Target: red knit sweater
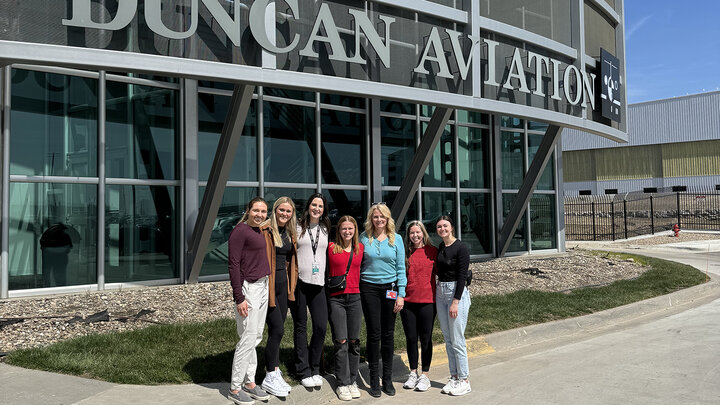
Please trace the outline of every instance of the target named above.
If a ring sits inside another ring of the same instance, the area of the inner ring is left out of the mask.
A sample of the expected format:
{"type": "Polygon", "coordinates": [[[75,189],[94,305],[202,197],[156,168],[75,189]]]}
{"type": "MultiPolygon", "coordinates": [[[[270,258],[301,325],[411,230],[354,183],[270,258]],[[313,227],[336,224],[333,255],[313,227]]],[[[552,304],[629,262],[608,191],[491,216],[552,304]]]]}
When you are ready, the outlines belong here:
{"type": "Polygon", "coordinates": [[[408,261],[407,272],[408,284],[406,288],[406,294],[405,301],[416,303],[435,303],[436,279],[436,270],[435,261],[437,257],[438,249],[430,245],[426,245],[416,250],[409,256],[408,261]]]}

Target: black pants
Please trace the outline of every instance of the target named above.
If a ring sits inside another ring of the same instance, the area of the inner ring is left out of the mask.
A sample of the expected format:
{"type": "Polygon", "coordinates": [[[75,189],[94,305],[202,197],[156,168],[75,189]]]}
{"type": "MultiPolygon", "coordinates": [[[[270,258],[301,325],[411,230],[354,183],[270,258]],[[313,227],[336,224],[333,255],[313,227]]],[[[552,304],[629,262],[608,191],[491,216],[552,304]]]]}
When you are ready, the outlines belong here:
{"type": "Polygon", "coordinates": [[[328,320],[327,298],[323,286],[314,285],[298,280],[295,292],[295,301],[290,301],[290,308],[293,319],[294,329],[294,346],[296,359],[295,366],[296,376],[301,379],[320,374],[320,364],[328,320]],[[307,334],[308,308],[311,315],[312,323],[312,336],[308,345],[307,334]]]}
{"type": "Polygon", "coordinates": [[[287,315],[288,307],[288,292],[286,270],[276,270],[274,291],[275,297],[275,307],[268,307],[266,318],[266,323],[268,327],[268,337],[265,352],[265,365],[268,372],[272,371],[279,366],[279,355],[280,343],[284,334],[284,326],[287,315]]]}
{"type": "Polygon", "coordinates": [[[371,387],[376,384],[379,376],[379,361],[381,356],[383,364],[382,377],[383,385],[389,385],[392,381],[392,365],[394,349],[394,331],[396,315],[393,311],[395,304],[395,300],[385,298],[386,291],[391,288],[391,284],[374,284],[360,281],[361,302],[366,325],[367,335],[366,355],[368,360],[371,387]]]}
{"type": "Polygon", "coordinates": [[[341,294],[336,296],[332,296],[328,298],[329,305],[330,323],[333,336],[335,351],[335,375],[339,385],[348,386],[355,382],[358,374],[358,370],[360,354],[360,343],[359,338],[361,326],[362,311],[359,294],[341,294]]]}
{"type": "Polygon", "coordinates": [[[404,307],[400,314],[406,338],[409,367],[412,371],[418,369],[418,337],[420,342],[422,353],[422,372],[428,372],[431,364],[433,347],[432,344],[432,332],[436,311],[434,303],[414,303],[405,301],[404,307]]]}

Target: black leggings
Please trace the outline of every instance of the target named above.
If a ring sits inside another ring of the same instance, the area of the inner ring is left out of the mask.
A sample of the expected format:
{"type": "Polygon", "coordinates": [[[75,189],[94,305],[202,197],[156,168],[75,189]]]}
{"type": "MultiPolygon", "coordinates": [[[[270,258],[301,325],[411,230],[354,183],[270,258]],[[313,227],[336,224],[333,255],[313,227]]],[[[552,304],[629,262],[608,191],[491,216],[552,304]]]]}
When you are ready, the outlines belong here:
{"type": "Polygon", "coordinates": [[[387,290],[392,288],[391,284],[376,284],[360,281],[360,288],[361,301],[367,332],[366,355],[369,366],[370,382],[371,387],[377,386],[380,375],[379,364],[381,357],[383,362],[382,379],[384,385],[392,384],[392,366],[394,350],[394,331],[396,315],[393,311],[396,301],[385,297],[387,290]]]}
{"type": "Polygon", "coordinates": [[[407,343],[408,362],[411,370],[416,370],[418,367],[418,336],[420,342],[422,353],[422,372],[428,372],[431,364],[433,347],[432,344],[432,331],[436,313],[435,304],[431,303],[414,303],[405,301],[403,310],[400,312],[407,343]]]}
{"type": "Polygon", "coordinates": [[[268,337],[265,352],[265,364],[267,372],[274,371],[279,365],[279,355],[280,343],[284,334],[284,326],[287,315],[288,307],[288,292],[286,271],[284,270],[276,270],[274,291],[275,295],[275,307],[268,307],[266,318],[266,323],[268,327],[268,337]]]}
{"type": "Polygon", "coordinates": [[[299,279],[295,291],[295,301],[290,302],[290,308],[293,319],[294,329],[294,345],[296,358],[295,367],[296,375],[300,379],[320,374],[320,364],[328,321],[327,297],[323,286],[308,284],[299,279]],[[308,345],[307,336],[308,309],[311,315],[312,323],[312,336],[308,345]]]}

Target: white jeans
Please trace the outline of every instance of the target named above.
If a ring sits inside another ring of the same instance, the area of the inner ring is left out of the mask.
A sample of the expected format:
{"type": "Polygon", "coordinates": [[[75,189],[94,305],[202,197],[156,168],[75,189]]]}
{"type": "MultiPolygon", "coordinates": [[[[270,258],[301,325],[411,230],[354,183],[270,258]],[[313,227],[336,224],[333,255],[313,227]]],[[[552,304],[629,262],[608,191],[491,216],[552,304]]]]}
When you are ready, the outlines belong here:
{"type": "Polygon", "coordinates": [[[257,355],[256,348],[263,338],[263,332],[268,305],[268,276],[251,283],[244,281],[242,289],[248,305],[248,317],[242,317],[237,310],[236,304],[234,303],[237,331],[240,339],[236,345],[232,367],[231,390],[240,390],[244,384],[255,381],[255,374],[257,366],[257,355]]]}

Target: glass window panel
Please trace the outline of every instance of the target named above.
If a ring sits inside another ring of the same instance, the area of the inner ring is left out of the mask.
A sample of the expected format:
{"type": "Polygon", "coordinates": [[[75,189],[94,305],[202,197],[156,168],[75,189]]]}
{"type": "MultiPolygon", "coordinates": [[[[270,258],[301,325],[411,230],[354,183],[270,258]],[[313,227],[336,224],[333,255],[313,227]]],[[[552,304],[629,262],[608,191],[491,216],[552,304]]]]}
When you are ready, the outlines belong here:
{"type": "Polygon", "coordinates": [[[343,184],[362,185],[366,183],[366,176],[365,119],[365,115],[324,109],[321,114],[322,152],[322,183],[327,184],[343,184]]]}
{"type": "Polygon", "coordinates": [[[434,245],[438,247],[442,239],[437,236],[435,224],[440,216],[446,215],[453,219],[453,224],[457,231],[456,208],[456,195],[452,192],[427,192],[425,190],[422,194],[423,202],[423,217],[422,221],[426,227],[434,245]]]}
{"type": "MultiPolygon", "coordinates": [[[[528,250],[527,245],[526,227],[527,217],[527,213],[525,213],[522,218],[516,230],[512,236],[510,244],[506,252],[524,252],[528,250]]],[[[516,197],[516,194],[503,193],[503,218],[507,221],[509,213],[512,207],[512,205],[516,197]]]]}
{"type": "Polygon", "coordinates": [[[616,45],[615,28],[613,22],[602,12],[594,5],[586,1],[584,5],[585,31],[585,40],[586,54],[599,59],[601,55],[600,48],[603,48],[612,54],[616,54],[616,45]]]}
{"type": "MultiPolygon", "coordinates": [[[[554,190],[554,152],[548,161],[539,181],[536,187],[539,190],[554,190]]],[[[543,139],[543,135],[532,134],[528,134],[528,157],[530,164],[534,158],[537,151],[543,139]]]]}
{"type": "Polygon", "coordinates": [[[397,114],[415,115],[415,105],[408,103],[404,103],[397,101],[387,101],[383,100],[380,104],[380,108],[382,112],[389,112],[397,114]]]}
{"type": "Polygon", "coordinates": [[[435,106],[420,105],[420,116],[423,117],[431,117],[435,109],[435,106]]]}
{"type": "Polygon", "coordinates": [[[473,112],[462,110],[456,110],[456,117],[459,122],[471,123],[489,125],[489,115],[477,112],[473,112]]]}
{"type": "Polygon", "coordinates": [[[571,5],[570,0],[480,0],[480,15],[535,33],[562,43],[572,47],[572,32],[571,5]]]}
{"type": "Polygon", "coordinates": [[[106,107],[107,111],[106,138],[106,177],[117,178],[154,179],[176,179],[176,145],[178,137],[177,98],[177,91],[165,89],[114,82],[108,82],[106,107]]]}
{"type": "Polygon", "coordinates": [[[333,226],[335,227],[339,218],[345,215],[350,215],[358,221],[358,225],[362,232],[365,217],[367,212],[366,197],[366,192],[359,190],[336,190],[324,189],[323,194],[327,197],[329,218],[333,226]]]}
{"type": "Polygon", "coordinates": [[[315,102],[315,93],[311,92],[296,90],[277,88],[267,87],[263,87],[263,94],[269,96],[280,97],[284,98],[315,102]]]}
{"type": "Polygon", "coordinates": [[[315,145],[316,133],[315,108],[285,104],[264,102],[264,159],[265,181],[271,181],[297,183],[315,183],[315,145]]]}
{"type": "Polygon", "coordinates": [[[12,73],[10,135],[10,173],[20,175],[69,176],[97,176],[97,80],[77,77],[14,69],[12,73]]]}
{"type": "MultiPolygon", "coordinates": [[[[395,231],[405,237],[406,224],[411,221],[419,219],[419,215],[418,204],[417,198],[413,198],[403,221],[399,228],[395,231]]],[[[390,209],[397,195],[397,191],[383,191],[383,200],[390,209]]],[[[368,214],[366,209],[366,211],[364,215],[368,214]]],[[[364,216],[363,221],[364,222],[366,218],[364,216]]]]}
{"type": "Polygon", "coordinates": [[[106,214],[105,233],[106,237],[105,248],[106,253],[105,278],[108,283],[178,278],[177,254],[176,250],[178,237],[175,203],[176,187],[154,186],[106,185],[106,214]]]}
{"type": "Polygon", "coordinates": [[[492,210],[490,194],[479,194],[461,193],[460,198],[460,208],[462,237],[462,241],[468,245],[471,254],[485,254],[492,253],[492,220],[491,218],[492,210]]]}
{"type": "MultiPolygon", "coordinates": [[[[200,275],[203,276],[223,274],[228,274],[228,240],[231,232],[242,217],[245,208],[248,202],[253,198],[257,196],[257,188],[250,188],[228,187],[224,191],[222,200],[217,217],[214,223],[206,255],[203,262],[200,275]]],[[[199,196],[201,201],[206,189],[205,187],[199,187],[199,196]]]]}
{"type": "Polygon", "coordinates": [[[525,171],[525,165],[524,161],[525,155],[525,149],[523,139],[523,133],[517,132],[501,131],[501,147],[502,185],[503,189],[519,189],[522,183],[525,171]]]}
{"type": "Polygon", "coordinates": [[[386,186],[400,186],[414,156],[416,142],[415,131],[415,121],[399,119],[387,117],[381,117],[381,138],[382,145],[381,149],[382,159],[382,184],[386,186]]]}
{"type": "MultiPolygon", "coordinates": [[[[455,160],[454,151],[454,141],[451,128],[450,126],[446,126],[441,137],[423,177],[423,186],[428,187],[455,187],[454,177],[455,173],[454,164],[455,160]]],[[[422,127],[424,132],[429,124],[423,122],[422,127]]]]}
{"type": "MultiPolygon", "coordinates": [[[[200,93],[198,99],[198,167],[200,180],[207,180],[210,173],[220,137],[229,106],[230,98],[228,97],[200,93]]],[[[256,104],[254,100],[250,105],[243,132],[236,151],[234,153],[234,159],[229,178],[230,181],[257,181],[257,127],[256,104]]]]}
{"type": "Polygon", "coordinates": [[[467,188],[490,188],[490,184],[489,152],[489,130],[487,129],[464,127],[460,126],[458,129],[459,173],[460,187],[467,188]]]}
{"type": "Polygon", "coordinates": [[[47,287],[91,284],[96,283],[97,209],[97,185],[74,184],[11,183],[9,191],[10,196],[9,219],[9,275],[8,282],[10,290],[47,287]]]}
{"type": "Polygon", "coordinates": [[[555,195],[539,194],[534,194],[531,198],[530,204],[531,232],[532,250],[550,249],[557,249],[557,242],[555,220],[555,195]]]}
{"type": "Polygon", "coordinates": [[[297,214],[299,219],[304,209],[308,199],[311,195],[316,193],[316,189],[297,189],[291,188],[269,187],[265,187],[265,198],[269,203],[272,206],[277,199],[284,196],[291,198],[295,204],[297,214]]]}
{"type": "Polygon", "coordinates": [[[365,108],[365,99],[356,97],[342,95],[332,94],[321,94],[321,103],[325,104],[329,104],[347,107],[356,108],[365,108]]]}
{"type": "Polygon", "coordinates": [[[524,122],[522,119],[515,117],[502,116],[501,119],[501,127],[508,128],[513,128],[524,129],[524,122]]]}

